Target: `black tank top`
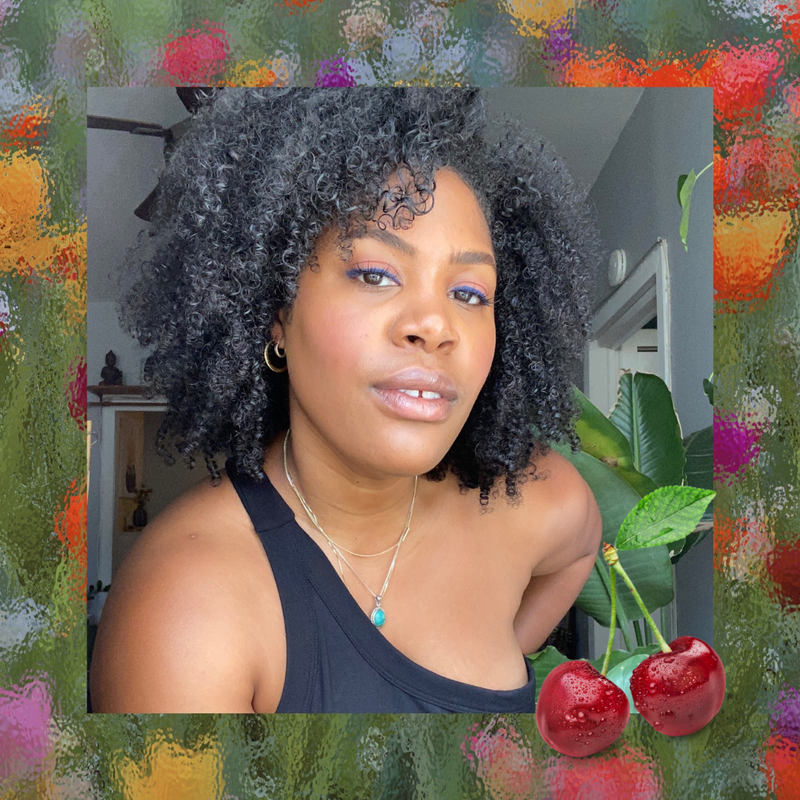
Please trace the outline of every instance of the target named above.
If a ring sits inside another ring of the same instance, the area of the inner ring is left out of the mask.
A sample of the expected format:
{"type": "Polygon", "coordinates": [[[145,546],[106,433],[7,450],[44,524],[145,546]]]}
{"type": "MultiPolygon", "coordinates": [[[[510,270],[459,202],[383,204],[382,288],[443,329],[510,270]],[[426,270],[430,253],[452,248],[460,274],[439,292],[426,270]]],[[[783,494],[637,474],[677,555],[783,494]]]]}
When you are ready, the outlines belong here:
{"type": "Polygon", "coordinates": [[[420,666],[399,651],[378,630],[356,602],[319,546],[297,524],[294,514],[264,473],[260,482],[238,474],[231,459],[225,467],[263,545],[277,584],[285,623],[287,660],[284,689],[276,712],[316,713],[513,712],[535,712],[535,677],[530,663],[525,659],[529,680],[525,686],[511,690],[492,690],[449,679],[420,666]]]}

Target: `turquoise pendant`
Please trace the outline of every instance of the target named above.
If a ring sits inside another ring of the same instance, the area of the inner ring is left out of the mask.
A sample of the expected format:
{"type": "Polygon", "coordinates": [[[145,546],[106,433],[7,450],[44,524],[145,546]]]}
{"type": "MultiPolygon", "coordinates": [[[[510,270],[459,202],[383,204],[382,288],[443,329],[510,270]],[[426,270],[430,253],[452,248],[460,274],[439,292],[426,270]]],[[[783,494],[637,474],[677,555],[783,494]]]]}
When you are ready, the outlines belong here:
{"type": "Polygon", "coordinates": [[[380,606],[376,606],[373,610],[370,617],[373,624],[378,628],[382,627],[386,620],[386,615],[384,610],[380,606]]]}

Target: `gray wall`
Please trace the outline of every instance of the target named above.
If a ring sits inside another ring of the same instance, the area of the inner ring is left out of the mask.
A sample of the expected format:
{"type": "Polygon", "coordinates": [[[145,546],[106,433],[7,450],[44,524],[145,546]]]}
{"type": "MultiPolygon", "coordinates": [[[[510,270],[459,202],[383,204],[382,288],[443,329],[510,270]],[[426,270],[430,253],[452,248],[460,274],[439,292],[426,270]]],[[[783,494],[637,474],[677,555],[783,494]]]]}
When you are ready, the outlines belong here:
{"type": "MultiPolygon", "coordinates": [[[[712,169],[699,178],[692,198],[687,254],[679,238],[681,210],[676,198],[678,175],[703,169],[713,158],[712,89],[654,88],[644,92],[590,193],[597,207],[602,234],[609,250],[625,249],[629,268],[636,264],[660,236],[668,241],[672,296],[672,368],[673,396],[684,436],[712,424],[712,409],[702,390],[702,382],[713,370],[713,193],[712,169]]],[[[678,635],[695,635],[713,643],[713,541],[711,536],[678,563],[676,573],[678,635]]],[[[595,308],[612,293],[604,274],[599,277],[595,289],[595,308]]]]}
{"type": "MultiPolygon", "coordinates": [[[[602,234],[609,250],[625,249],[629,269],[639,261],[659,237],[667,238],[672,288],[672,371],[673,393],[684,436],[712,424],[712,410],[702,391],[702,381],[713,371],[713,185],[711,169],[698,179],[692,200],[687,254],[679,238],[681,210],[677,200],[677,176],[704,168],[713,158],[712,89],[654,88],[644,92],[589,194],[597,206],[602,234]]],[[[595,286],[595,308],[613,292],[603,273],[595,286]]]]}

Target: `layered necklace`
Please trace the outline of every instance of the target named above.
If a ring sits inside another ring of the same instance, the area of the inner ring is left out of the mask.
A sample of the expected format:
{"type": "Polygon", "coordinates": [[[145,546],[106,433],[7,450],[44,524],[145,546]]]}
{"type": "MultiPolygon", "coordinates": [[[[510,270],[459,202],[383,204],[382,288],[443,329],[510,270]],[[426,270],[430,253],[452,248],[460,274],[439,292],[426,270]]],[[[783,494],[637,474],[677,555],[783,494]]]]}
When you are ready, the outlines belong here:
{"type": "Polygon", "coordinates": [[[377,553],[365,554],[355,552],[335,543],[327,534],[318,522],[316,516],[308,505],[289,474],[287,459],[287,445],[289,434],[288,428],[283,445],[283,459],[285,474],[288,482],[294,491],[312,523],[323,536],[335,554],[343,582],[347,585],[344,575],[342,563],[346,564],[374,599],[375,605],[370,616],[372,622],[378,629],[386,623],[386,612],[381,606],[381,602],[385,595],[399,552],[400,547],[410,530],[410,523],[414,507],[417,489],[418,476],[415,476],[413,494],[405,526],[401,536],[395,544],[377,553]],[[345,557],[344,552],[354,556],[365,558],[380,556],[392,550],[395,551],[384,582],[379,594],[375,594],[357,572],[345,557]]]}

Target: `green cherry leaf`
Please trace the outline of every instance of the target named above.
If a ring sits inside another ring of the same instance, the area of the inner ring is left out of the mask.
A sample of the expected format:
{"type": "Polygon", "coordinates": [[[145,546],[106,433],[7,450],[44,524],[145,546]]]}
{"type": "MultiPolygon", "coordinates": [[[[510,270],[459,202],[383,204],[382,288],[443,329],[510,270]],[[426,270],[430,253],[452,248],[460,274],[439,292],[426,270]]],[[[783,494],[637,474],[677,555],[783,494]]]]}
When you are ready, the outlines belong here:
{"type": "Polygon", "coordinates": [[[687,486],[664,486],[645,496],[627,515],[620,528],[615,545],[618,550],[630,550],[668,544],[684,538],[695,529],[708,505],[715,495],[714,491],[687,486]]]}
{"type": "Polygon", "coordinates": [[[623,690],[629,701],[631,714],[639,714],[635,708],[630,689],[630,681],[633,670],[641,663],[652,654],[660,652],[660,648],[656,643],[642,648],[637,648],[637,651],[628,658],[622,661],[609,670],[606,676],[610,681],[623,690]],[[644,649],[646,652],[639,652],[644,649]]]}

